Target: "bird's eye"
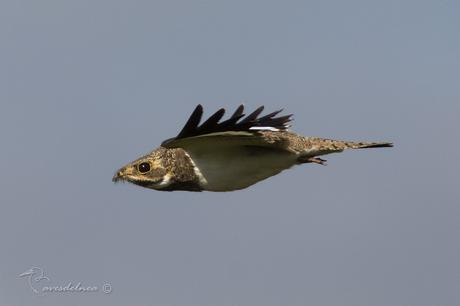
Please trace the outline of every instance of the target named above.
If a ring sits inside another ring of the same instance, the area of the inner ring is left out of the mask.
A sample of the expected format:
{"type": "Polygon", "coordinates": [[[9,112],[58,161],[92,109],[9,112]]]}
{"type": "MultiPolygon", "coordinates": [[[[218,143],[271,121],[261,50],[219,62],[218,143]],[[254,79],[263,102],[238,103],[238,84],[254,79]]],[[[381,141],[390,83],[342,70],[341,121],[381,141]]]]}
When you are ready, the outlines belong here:
{"type": "Polygon", "coordinates": [[[150,163],[146,162],[143,162],[138,165],[138,169],[140,173],[145,173],[149,172],[151,167],[150,168],[150,163]]]}

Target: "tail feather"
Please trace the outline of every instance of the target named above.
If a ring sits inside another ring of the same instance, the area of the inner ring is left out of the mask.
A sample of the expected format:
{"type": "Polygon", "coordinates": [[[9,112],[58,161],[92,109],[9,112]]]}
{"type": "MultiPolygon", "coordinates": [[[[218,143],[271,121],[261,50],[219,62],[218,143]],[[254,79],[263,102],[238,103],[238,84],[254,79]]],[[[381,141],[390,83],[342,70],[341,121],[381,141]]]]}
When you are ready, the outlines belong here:
{"type": "Polygon", "coordinates": [[[356,142],[344,141],[311,137],[305,137],[304,140],[304,150],[300,154],[302,160],[317,156],[341,152],[347,149],[355,149],[376,148],[393,147],[393,144],[389,142],[356,142]]]}
{"type": "Polygon", "coordinates": [[[346,143],[349,144],[349,148],[355,149],[374,148],[393,147],[393,143],[387,142],[369,142],[371,143],[365,142],[357,142],[359,143],[351,142],[346,143]]]}

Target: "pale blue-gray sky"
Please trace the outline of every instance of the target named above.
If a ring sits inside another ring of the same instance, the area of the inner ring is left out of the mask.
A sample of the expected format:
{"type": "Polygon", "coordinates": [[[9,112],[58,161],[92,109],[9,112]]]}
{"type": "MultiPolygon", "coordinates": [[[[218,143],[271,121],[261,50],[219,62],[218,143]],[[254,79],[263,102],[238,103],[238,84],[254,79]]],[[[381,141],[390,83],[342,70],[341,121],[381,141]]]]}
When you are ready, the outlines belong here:
{"type": "Polygon", "coordinates": [[[116,305],[195,306],[348,305],[352,306],[460,305],[459,123],[460,109],[460,5],[455,1],[164,1],[4,1],[0,3],[0,132],[1,136],[0,305],[116,305]],[[250,109],[263,104],[270,110],[281,108],[296,115],[293,130],[305,135],[354,140],[394,140],[394,149],[356,151],[330,156],[327,168],[314,165],[300,166],[242,191],[229,193],[161,193],[126,184],[112,185],[111,178],[116,168],[156,147],[163,139],[174,136],[196,104],[203,103],[208,114],[220,107],[235,108],[243,100],[250,109]],[[52,293],[38,297],[18,275],[33,266],[44,268],[51,284],[64,286],[70,281],[99,286],[105,282],[112,284],[112,293],[52,293]]]}

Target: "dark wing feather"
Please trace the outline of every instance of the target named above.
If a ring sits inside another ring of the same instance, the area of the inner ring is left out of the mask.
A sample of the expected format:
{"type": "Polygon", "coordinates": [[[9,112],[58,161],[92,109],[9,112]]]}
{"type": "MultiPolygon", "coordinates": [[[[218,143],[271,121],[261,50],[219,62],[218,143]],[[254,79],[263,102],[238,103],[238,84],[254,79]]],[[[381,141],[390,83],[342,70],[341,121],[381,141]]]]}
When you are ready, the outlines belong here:
{"type": "Polygon", "coordinates": [[[225,113],[225,109],[220,109],[206,120],[203,124],[199,125],[203,114],[203,107],[199,104],[195,109],[183,128],[178,135],[174,138],[166,140],[163,144],[176,140],[191,137],[215,133],[229,132],[248,131],[265,128],[276,130],[286,130],[290,127],[288,123],[292,120],[291,115],[276,117],[282,110],[276,111],[261,117],[259,116],[265,108],[262,105],[253,112],[245,117],[244,110],[244,106],[240,105],[230,118],[224,121],[220,122],[225,113]]]}
{"type": "Polygon", "coordinates": [[[256,110],[241,121],[241,124],[245,124],[254,122],[262,111],[263,111],[264,107],[265,106],[260,106],[260,107],[256,109],[256,110]]]}
{"type": "Polygon", "coordinates": [[[197,128],[197,133],[200,134],[207,134],[213,132],[217,127],[218,129],[218,123],[225,113],[225,109],[222,108],[219,110],[210,117],[202,124],[197,128]]]}
{"type": "Polygon", "coordinates": [[[186,136],[192,133],[196,130],[201,120],[203,113],[203,108],[201,104],[197,105],[195,109],[191,115],[183,128],[180,132],[176,137],[177,139],[187,137],[189,136],[186,136]]]}
{"type": "Polygon", "coordinates": [[[234,126],[238,120],[240,120],[243,116],[244,118],[244,106],[242,105],[240,105],[230,118],[220,123],[219,124],[219,132],[224,131],[232,126],[234,126]]]}
{"type": "MultiPolygon", "coordinates": [[[[278,114],[279,113],[283,111],[283,109],[276,111],[264,116],[259,118],[260,121],[266,120],[272,118],[278,114]]],[[[293,115],[288,115],[291,116],[293,115]]]]}
{"type": "Polygon", "coordinates": [[[231,118],[240,117],[240,119],[243,115],[244,117],[244,105],[240,105],[237,109],[233,114],[231,117],[231,118]]]}

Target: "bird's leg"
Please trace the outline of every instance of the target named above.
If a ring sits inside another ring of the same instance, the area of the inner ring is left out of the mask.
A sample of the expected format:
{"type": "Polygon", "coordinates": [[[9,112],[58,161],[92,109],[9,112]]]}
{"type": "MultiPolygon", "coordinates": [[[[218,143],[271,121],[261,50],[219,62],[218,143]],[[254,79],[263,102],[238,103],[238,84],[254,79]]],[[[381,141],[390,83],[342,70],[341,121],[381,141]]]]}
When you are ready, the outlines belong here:
{"type": "Polygon", "coordinates": [[[308,159],[307,158],[308,162],[315,163],[319,164],[324,166],[327,165],[327,160],[317,157],[312,157],[308,159]]]}
{"type": "Polygon", "coordinates": [[[327,161],[321,158],[317,157],[310,157],[306,158],[299,158],[299,162],[304,163],[314,163],[319,164],[325,166],[327,161]]]}

